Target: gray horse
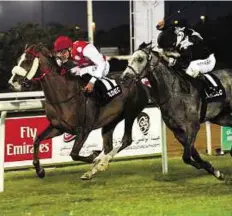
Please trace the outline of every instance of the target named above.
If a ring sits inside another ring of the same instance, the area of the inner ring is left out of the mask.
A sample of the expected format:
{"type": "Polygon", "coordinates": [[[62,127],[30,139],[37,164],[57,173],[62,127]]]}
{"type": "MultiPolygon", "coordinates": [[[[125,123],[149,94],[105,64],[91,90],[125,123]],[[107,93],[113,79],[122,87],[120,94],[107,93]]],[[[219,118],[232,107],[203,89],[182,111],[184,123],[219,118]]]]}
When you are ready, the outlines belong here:
{"type": "Polygon", "coordinates": [[[138,50],[134,52],[129,62],[127,67],[121,77],[122,80],[133,78],[138,80],[146,76],[149,80],[153,90],[154,97],[161,110],[162,117],[167,126],[174,134],[177,140],[183,145],[184,149],[183,155],[182,157],[184,162],[193,166],[199,169],[204,169],[209,173],[221,180],[224,180],[224,175],[221,171],[217,170],[208,162],[202,159],[194,146],[195,139],[200,128],[200,124],[206,121],[210,121],[212,123],[225,126],[232,126],[232,118],[231,114],[232,108],[232,70],[228,69],[213,71],[212,74],[214,75],[220,80],[225,92],[226,97],[222,100],[216,101],[212,101],[207,104],[200,90],[204,87],[200,84],[199,86],[193,84],[198,80],[186,76],[187,78],[186,83],[188,83],[189,91],[183,91],[183,78],[180,74],[180,71],[176,71],[168,67],[166,62],[160,57],[158,52],[152,50],[151,44],[147,44],[143,43],[138,50]]]}

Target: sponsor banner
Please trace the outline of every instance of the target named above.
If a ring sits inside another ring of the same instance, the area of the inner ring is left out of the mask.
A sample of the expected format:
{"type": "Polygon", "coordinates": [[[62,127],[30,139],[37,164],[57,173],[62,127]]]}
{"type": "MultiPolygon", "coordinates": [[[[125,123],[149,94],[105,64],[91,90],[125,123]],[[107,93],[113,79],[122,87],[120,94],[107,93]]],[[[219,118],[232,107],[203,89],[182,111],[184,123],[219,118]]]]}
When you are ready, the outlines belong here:
{"type": "MultiPolygon", "coordinates": [[[[48,119],[44,116],[37,117],[19,118],[6,119],[5,156],[5,167],[14,167],[32,165],[33,151],[33,141],[36,135],[46,128],[48,124],[48,119]]],[[[133,140],[132,145],[128,147],[115,156],[117,157],[132,156],[150,154],[161,153],[161,145],[162,141],[161,130],[161,116],[160,111],[156,108],[146,108],[137,118],[134,122],[132,132],[132,138],[133,140]]],[[[76,136],[65,133],[64,134],[54,138],[42,141],[40,145],[40,152],[41,164],[48,164],[62,162],[68,162],[73,161],[69,155],[73,146],[74,142],[76,136]]],[[[82,149],[81,150],[80,155],[87,156],[96,150],[102,150],[102,144],[101,129],[98,129],[91,132],[82,149]]],[[[113,147],[120,146],[124,131],[124,120],[118,124],[113,135],[113,147]]]]}
{"type": "MultiPolygon", "coordinates": [[[[147,108],[143,110],[143,111],[134,122],[132,132],[132,137],[133,141],[131,145],[116,155],[116,157],[140,155],[150,154],[157,153],[161,153],[161,145],[162,141],[161,132],[161,116],[160,111],[156,108],[147,108]]],[[[64,161],[68,161],[70,159],[69,155],[73,146],[74,142],[75,136],[71,136],[66,134],[60,136],[53,139],[53,148],[56,153],[55,154],[56,160],[64,161]]],[[[87,156],[96,150],[102,150],[102,144],[101,129],[97,129],[99,130],[92,131],[86,141],[81,150],[80,155],[87,156]]],[[[113,143],[114,147],[121,145],[121,140],[123,136],[124,130],[124,120],[118,124],[114,132],[113,137],[113,143]]]]}
{"type": "MultiPolygon", "coordinates": [[[[5,131],[5,165],[6,167],[18,165],[25,165],[32,164],[33,152],[33,143],[36,136],[45,129],[48,125],[48,121],[46,117],[32,117],[28,118],[15,118],[10,119],[10,118],[6,120],[5,131]]],[[[39,149],[39,157],[42,159],[52,159],[52,139],[48,139],[41,142],[39,149]]]]}
{"type": "Polygon", "coordinates": [[[230,151],[232,147],[232,128],[230,127],[221,127],[221,149],[224,151],[230,151]]]}
{"type": "Polygon", "coordinates": [[[162,0],[135,0],[133,1],[134,7],[134,46],[135,50],[138,48],[141,43],[145,42],[147,43],[151,41],[155,44],[157,44],[157,39],[159,32],[156,28],[156,26],[160,20],[164,19],[164,1],[162,0]]]}

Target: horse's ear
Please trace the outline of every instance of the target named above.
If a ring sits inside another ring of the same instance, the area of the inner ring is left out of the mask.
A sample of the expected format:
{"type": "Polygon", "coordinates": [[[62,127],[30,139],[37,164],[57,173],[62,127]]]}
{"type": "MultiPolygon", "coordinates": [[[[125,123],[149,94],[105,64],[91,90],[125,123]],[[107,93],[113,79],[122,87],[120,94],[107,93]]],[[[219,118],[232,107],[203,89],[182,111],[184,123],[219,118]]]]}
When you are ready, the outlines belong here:
{"type": "Polygon", "coordinates": [[[142,44],[140,44],[138,49],[143,49],[147,47],[147,45],[144,41],[142,44]]]}
{"type": "Polygon", "coordinates": [[[152,49],[152,41],[151,41],[148,43],[142,42],[144,43],[140,44],[138,49],[142,49],[147,48],[152,49]]]}
{"type": "Polygon", "coordinates": [[[28,47],[28,43],[26,43],[24,49],[25,51],[28,47]]]}

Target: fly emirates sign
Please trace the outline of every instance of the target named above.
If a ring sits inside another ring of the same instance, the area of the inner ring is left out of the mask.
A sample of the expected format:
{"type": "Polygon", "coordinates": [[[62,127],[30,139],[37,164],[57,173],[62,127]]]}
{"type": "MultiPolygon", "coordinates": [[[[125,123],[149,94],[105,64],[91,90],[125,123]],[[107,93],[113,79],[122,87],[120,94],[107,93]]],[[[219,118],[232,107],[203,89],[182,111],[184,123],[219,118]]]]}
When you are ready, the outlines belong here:
{"type": "MultiPolygon", "coordinates": [[[[33,143],[36,136],[46,128],[48,124],[48,119],[41,117],[35,117],[31,118],[6,119],[5,136],[5,162],[11,162],[27,160],[32,160],[33,156],[33,143]]],[[[41,141],[39,149],[39,157],[42,159],[47,159],[52,157],[52,139],[41,141]]]]}

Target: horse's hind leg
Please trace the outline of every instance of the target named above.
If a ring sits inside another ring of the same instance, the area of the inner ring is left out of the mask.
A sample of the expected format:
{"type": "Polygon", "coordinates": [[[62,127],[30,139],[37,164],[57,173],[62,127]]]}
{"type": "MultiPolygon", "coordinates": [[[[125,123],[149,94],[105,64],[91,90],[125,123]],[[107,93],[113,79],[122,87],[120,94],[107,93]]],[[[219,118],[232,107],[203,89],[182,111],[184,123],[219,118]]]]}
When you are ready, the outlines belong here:
{"type": "Polygon", "coordinates": [[[52,138],[56,136],[61,135],[62,133],[59,129],[55,128],[50,125],[43,131],[37,136],[34,142],[33,146],[34,150],[33,159],[33,164],[36,170],[38,177],[43,178],[45,176],[45,172],[43,168],[40,165],[38,154],[39,154],[39,146],[41,141],[47,139],[52,138]]]}

